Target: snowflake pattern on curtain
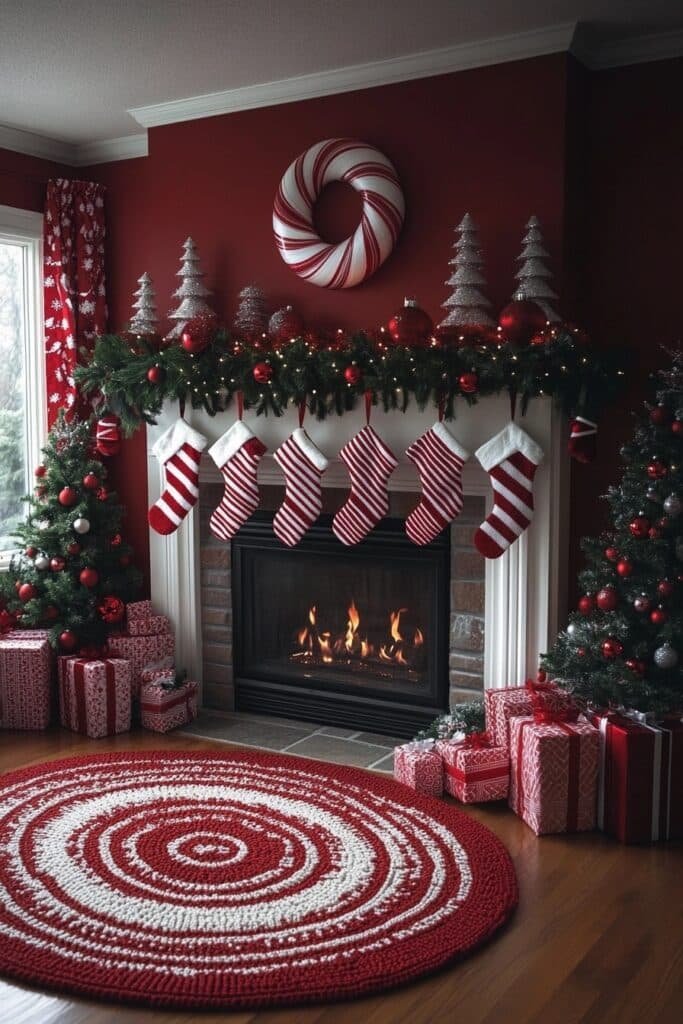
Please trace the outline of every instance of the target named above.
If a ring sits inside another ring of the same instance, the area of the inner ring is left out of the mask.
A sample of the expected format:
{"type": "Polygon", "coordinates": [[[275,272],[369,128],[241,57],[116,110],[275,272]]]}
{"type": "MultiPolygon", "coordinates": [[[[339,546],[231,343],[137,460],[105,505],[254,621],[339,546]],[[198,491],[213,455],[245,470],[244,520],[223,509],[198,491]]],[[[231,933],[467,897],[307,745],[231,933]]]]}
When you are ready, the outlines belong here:
{"type": "Polygon", "coordinates": [[[91,182],[56,179],[48,183],[44,220],[44,293],[48,420],[52,425],[61,407],[70,413],[76,403],[77,395],[74,380],[74,371],[78,361],[79,345],[91,349],[97,336],[105,331],[107,316],[104,261],[105,222],[104,217],[104,187],[91,182]]]}

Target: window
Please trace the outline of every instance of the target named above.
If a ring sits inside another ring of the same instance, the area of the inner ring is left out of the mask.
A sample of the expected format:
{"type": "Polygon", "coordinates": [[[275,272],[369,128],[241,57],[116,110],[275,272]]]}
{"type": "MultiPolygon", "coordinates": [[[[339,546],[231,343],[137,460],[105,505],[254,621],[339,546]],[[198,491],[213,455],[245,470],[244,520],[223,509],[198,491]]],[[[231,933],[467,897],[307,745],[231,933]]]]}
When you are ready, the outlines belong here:
{"type": "Polygon", "coordinates": [[[33,470],[40,460],[40,449],[45,437],[45,380],[42,335],[42,219],[41,214],[0,206],[0,568],[7,568],[15,545],[14,532],[26,515],[22,496],[33,486],[33,470]]]}

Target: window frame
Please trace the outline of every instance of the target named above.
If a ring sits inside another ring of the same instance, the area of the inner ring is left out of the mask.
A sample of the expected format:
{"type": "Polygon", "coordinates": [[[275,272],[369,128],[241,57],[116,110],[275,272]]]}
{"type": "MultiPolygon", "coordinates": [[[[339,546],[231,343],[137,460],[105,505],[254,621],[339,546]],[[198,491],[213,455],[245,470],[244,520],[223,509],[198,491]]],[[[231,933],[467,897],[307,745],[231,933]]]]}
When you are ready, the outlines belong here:
{"type": "MultiPolygon", "coordinates": [[[[27,475],[27,489],[31,490],[32,468],[41,462],[41,452],[47,433],[46,374],[44,344],[43,259],[43,217],[41,213],[0,205],[0,240],[22,245],[25,276],[24,314],[25,400],[27,475]]],[[[0,552],[0,571],[7,571],[15,550],[0,552]]]]}

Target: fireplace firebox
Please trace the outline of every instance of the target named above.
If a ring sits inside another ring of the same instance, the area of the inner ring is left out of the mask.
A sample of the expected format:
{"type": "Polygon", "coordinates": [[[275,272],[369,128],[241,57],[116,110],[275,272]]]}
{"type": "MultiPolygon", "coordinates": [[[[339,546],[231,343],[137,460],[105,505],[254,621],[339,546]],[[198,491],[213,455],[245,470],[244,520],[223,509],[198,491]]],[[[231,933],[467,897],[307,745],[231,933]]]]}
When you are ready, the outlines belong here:
{"type": "Polygon", "coordinates": [[[426,547],[415,547],[406,536],[403,521],[388,518],[359,545],[346,548],[332,533],[330,516],[322,516],[297,548],[285,548],[272,532],[272,514],[263,512],[250,519],[232,541],[232,579],[234,618],[235,703],[238,710],[282,715],[363,730],[409,736],[448,707],[449,530],[426,547]]]}

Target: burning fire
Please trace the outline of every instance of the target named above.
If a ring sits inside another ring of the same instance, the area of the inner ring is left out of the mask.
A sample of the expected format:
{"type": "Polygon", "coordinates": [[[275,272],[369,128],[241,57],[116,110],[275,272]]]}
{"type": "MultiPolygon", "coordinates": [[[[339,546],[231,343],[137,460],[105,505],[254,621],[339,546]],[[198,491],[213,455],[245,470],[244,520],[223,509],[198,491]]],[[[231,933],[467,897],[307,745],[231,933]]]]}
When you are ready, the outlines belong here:
{"type": "Polygon", "coordinates": [[[408,607],[389,611],[387,641],[375,647],[366,636],[360,633],[361,617],[353,597],[347,610],[347,619],[345,632],[334,637],[329,630],[319,631],[317,623],[317,605],[312,605],[308,612],[308,625],[297,632],[296,639],[299,649],[292,654],[292,658],[321,662],[325,664],[343,661],[367,661],[374,658],[383,663],[411,667],[415,654],[424,644],[424,634],[419,628],[415,629],[412,641],[407,640],[401,630],[401,617],[408,613],[408,607]]]}

